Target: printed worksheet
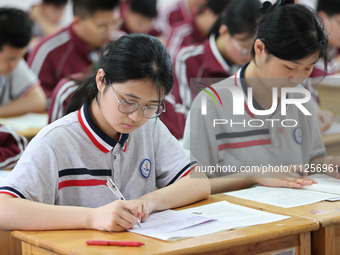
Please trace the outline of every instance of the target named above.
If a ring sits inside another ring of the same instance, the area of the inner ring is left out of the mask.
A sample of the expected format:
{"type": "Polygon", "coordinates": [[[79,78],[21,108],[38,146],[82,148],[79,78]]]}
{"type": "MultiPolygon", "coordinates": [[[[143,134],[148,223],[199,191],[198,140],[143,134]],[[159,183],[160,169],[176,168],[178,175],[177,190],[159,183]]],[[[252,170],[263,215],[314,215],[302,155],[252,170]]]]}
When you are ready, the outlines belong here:
{"type": "MultiPolygon", "coordinates": [[[[215,220],[209,221],[189,227],[174,231],[161,233],[157,228],[153,228],[151,227],[143,231],[144,225],[149,222],[142,223],[142,228],[130,230],[132,232],[137,233],[160,239],[170,241],[172,241],[190,237],[205,235],[236,228],[268,223],[286,219],[291,217],[266,212],[237,205],[224,201],[223,201],[183,210],[179,212],[194,216],[204,217],[215,220]]],[[[168,228],[167,224],[162,227],[162,223],[160,220],[157,225],[155,221],[152,225],[162,228],[168,228]]],[[[170,220],[174,223],[178,220],[175,214],[173,214],[173,218],[170,220]]],[[[151,220],[159,221],[153,218],[151,220]]]]}
{"type": "Polygon", "coordinates": [[[339,196],[340,196],[340,179],[337,179],[332,177],[325,174],[316,174],[308,176],[318,181],[318,184],[316,184],[309,186],[304,186],[303,189],[316,191],[320,192],[333,194],[339,196]]]}
{"type": "MultiPolygon", "coordinates": [[[[334,198],[336,195],[328,193],[324,193],[311,190],[302,189],[284,188],[258,186],[255,187],[231,192],[224,193],[228,195],[245,199],[259,202],[281,207],[287,208],[309,204],[321,201],[328,199],[334,198]]],[[[317,185],[316,183],[312,185],[317,185]]]]}

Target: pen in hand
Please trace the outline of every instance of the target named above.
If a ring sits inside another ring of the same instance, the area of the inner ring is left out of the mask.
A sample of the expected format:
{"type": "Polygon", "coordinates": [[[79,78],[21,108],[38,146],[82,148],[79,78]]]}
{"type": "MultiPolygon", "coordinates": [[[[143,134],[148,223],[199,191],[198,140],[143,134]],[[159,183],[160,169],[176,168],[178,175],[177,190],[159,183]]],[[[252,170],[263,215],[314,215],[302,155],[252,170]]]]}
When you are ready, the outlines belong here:
{"type": "MultiPolygon", "coordinates": [[[[114,194],[116,197],[117,198],[121,200],[126,200],[115,184],[112,179],[108,177],[107,180],[107,185],[114,194]]],[[[139,220],[137,216],[137,223],[140,228],[141,228],[140,220],[139,220]]],[[[127,209],[129,213],[131,213],[132,214],[131,210],[127,209]]]]}

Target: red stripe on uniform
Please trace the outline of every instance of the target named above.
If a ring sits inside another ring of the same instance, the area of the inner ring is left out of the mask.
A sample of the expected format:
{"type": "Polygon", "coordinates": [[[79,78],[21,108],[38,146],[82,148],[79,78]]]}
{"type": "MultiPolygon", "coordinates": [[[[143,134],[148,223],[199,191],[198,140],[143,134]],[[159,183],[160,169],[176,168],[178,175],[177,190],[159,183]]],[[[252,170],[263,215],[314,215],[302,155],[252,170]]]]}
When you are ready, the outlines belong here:
{"type": "Polygon", "coordinates": [[[59,184],[58,188],[59,190],[65,187],[80,186],[91,186],[106,185],[106,180],[101,180],[92,179],[88,180],[69,180],[61,182],[59,184]]]}
{"type": "Polygon", "coordinates": [[[0,193],[5,194],[7,194],[13,196],[15,198],[20,198],[12,193],[4,191],[0,191],[0,193]]]}
{"type": "Polygon", "coordinates": [[[84,130],[90,139],[95,145],[97,148],[106,153],[107,153],[110,151],[107,149],[99,143],[96,139],[88,129],[84,123],[81,116],[82,107],[78,112],[78,119],[84,130]]]}
{"type": "Polygon", "coordinates": [[[230,143],[222,144],[218,146],[219,151],[227,149],[234,149],[248,147],[254,146],[261,145],[271,144],[271,140],[269,139],[260,139],[262,140],[257,140],[244,142],[234,143],[230,143]]]}
{"type": "Polygon", "coordinates": [[[198,166],[199,165],[194,165],[194,166],[187,170],[188,171],[184,173],[180,178],[182,178],[191,172],[194,168],[198,166]]]}

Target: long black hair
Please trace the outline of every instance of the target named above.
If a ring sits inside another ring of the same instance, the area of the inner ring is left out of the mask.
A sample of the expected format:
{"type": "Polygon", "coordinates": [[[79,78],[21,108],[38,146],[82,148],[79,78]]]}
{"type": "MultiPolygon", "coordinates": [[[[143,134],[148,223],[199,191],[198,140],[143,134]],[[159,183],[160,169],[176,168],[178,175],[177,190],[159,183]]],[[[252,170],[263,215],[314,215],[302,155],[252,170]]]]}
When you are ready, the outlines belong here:
{"type": "Polygon", "coordinates": [[[227,25],[228,29],[230,35],[245,33],[251,34],[255,34],[257,26],[258,21],[260,17],[260,9],[261,5],[258,0],[232,0],[224,9],[219,18],[215,23],[209,32],[209,36],[213,33],[217,38],[219,35],[219,30],[221,25],[227,25]]]}
{"type": "Polygon", "coordinates": [[[174,81],[172,64],[170,54],[161,41],[154,37],[143,34],[130,34],[120,38],[116,41],[111,43],[105,48],[98,66],[95,72],[75,91],[67,108],[67,113],[77,110],[86,102],[90,102],[97,97],[98,91],[96,81],[96,76],[98,69],[103,69],[105,73],[105,84],[108,86],[113,83],[123,83],[130,80],[135,80],[146,79],[151,81],[158,92],[160,102],[161,96],[167,94],[171,91],[174,81]]]}
{"type": "MultiPolygon", "coordinates": [[[[298,4],[293,4],[289,1],[279,1],[274,5],[271,6],[268,2],[263,3],[266,7],[264,11],[265,13],[259,24],[255,40],[260,39],[265,45],[267,52],[280,59],[291,61],[302,59],[309,56],[318,51],[320,52],[319,57],[324,59],[325,65],[327,67],[327,50],[328,40],[323,27],[321,20],[315,12],[306,6],[298,4]]],[[[252,47],[252,55],[254,58],[255,54],[254,47],[252,47]]]]}

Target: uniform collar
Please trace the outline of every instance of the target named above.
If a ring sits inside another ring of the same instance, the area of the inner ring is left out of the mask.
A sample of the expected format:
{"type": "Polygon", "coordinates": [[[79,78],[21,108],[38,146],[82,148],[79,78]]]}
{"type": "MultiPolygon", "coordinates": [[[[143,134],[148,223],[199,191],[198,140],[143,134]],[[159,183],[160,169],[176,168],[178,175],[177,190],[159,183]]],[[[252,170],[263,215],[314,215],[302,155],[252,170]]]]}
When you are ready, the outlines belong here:
{"type": "MultiPolygon", "coordinates": [[[[244,78],[244,74],[245,70],[249,63],[249,62],[245,64],[235,73],[234,78],[235,86],[239,87],[242,91],[244,95],[244,99],[245,101],[244,105],[247,112],[251,117],[254,117],[254,114],[251,112],[250,111],[248,107],[248,87],[246,83],[244,78]]],[[[255,108],[259,110],[263,110],[263,109],[254,98],[253,100],[253,104],[255,108]]]]}
{"type": "Polygon", "coordinates": [[[211,35],[209,38],[209,42],[208,43],[209,49],[214,57],[214,58],[216,62],[226,73],[230,73],[231,69],[231,65],[225,61],[225,60],[219,51],[217,47],[215,39],[215,35],[211,35]]]}
{"type": "Polygon", "coordinates": [[[118,142],[114,139],[109,136],[102,131],[100,129],[92,120],[88,111],[88,105],[89,104],[85,103],[78,112],[78,119],[80,123],[87,135],[96,147],[105,153],[109,152],[115,147],[117,143],[119,143],[124,151],[125,151],[129,134],[121,134],[120,138],[118,142]]]}

